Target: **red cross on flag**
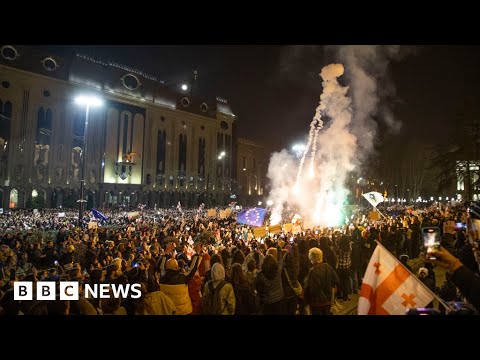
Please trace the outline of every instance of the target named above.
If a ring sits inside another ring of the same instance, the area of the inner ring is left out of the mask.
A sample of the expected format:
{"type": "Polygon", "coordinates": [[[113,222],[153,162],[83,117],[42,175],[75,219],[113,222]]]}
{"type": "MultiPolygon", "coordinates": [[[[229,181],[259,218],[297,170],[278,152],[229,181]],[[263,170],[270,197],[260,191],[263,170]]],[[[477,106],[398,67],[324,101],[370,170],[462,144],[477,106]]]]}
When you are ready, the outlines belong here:
{"type": "Polygon", "coordinates": [[[416,276],[411,273],[389,252],[382,245],[378,244],[369,262],[362,284],[358,305],[358,315],[405,315],[408,309],[424,307],[432,301],[435,296],[416,276]]]}

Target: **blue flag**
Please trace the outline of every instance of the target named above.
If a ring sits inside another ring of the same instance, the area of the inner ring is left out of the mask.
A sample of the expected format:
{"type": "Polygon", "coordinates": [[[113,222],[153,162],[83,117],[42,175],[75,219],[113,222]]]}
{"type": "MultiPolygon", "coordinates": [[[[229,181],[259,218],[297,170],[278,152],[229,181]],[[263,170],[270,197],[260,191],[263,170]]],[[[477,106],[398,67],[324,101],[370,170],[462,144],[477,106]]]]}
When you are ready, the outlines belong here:
{"type": "Polygon", "coordinates": [[[107,218],[104,214],[97,210],[93,208],[91,210],[93,214],[94,218],[99,219],[103,221],[104,221],[108,220],[108,216],[107,218]]]}
{"type": "Polygon", "coordinates": [[[253,208],[238,213],[237,216],[237,223],[249,225],[254,226],[262,226],[266,213],[266,209],[260,208],[253,208]]]}

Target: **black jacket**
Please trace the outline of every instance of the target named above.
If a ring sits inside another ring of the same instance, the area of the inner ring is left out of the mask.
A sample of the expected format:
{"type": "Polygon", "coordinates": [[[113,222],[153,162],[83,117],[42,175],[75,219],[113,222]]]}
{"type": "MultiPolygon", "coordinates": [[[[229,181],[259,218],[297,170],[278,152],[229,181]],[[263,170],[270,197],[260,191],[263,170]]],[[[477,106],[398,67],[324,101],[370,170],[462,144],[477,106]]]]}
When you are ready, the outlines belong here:
{"type": "Polygon", "coordinates": [[[454,272],[450,280],[459,288],[461,292],[474,307],[480,312],[480,278],[477,276],[469,269],[465,266],[462,266],[454,272]]]}

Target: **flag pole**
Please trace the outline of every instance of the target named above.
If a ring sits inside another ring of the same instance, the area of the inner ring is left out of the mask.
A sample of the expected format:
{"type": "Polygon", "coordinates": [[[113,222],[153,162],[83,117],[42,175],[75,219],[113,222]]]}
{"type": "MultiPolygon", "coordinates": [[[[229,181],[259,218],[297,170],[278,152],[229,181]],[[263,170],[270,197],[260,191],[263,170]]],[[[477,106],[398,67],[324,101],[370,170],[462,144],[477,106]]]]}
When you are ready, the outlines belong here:
{"type": "MultiPolygon", "coordinates": [[[[446,309],[448,309],[452,310],[452,307],[449,305],[435,293],[419,280],[418,280],[427,291],[431,293],[446,309]]],[[[374,241],[377,243],[377,246],[381,246],[384,250],[397,260],[399,264],[413,276],[417,278],[418,279],[418,277],[414,274],[406,267],[405,267],[403,263],[396,258],[390,251],[377,240],[374,241]]]]}
{"type": "Polygon", "coordinates": [[[374,208],[380,215],[384,217],[385,220],[389,220],[388,219],[380,210],[375,207],[374,208]]]}

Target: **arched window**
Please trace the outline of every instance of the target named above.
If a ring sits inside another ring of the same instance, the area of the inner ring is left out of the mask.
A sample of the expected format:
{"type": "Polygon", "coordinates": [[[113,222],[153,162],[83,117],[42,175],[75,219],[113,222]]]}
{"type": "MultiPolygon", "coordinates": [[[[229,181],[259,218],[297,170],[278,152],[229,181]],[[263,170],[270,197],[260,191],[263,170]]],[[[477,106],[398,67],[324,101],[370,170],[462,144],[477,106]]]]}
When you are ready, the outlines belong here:
{"type": "Polygon", "coordinates": [[[156,174],[165,174],[165,170],[166,148],[166,131],[164,130],[159,130],[157,136],[157,163],[156,174]]]}
{"type": "Polygon", "coordinates": [[[80,110],[75,113],[73,121],[73,139],[72,148],[78,147],[78,148],[82,149],[83,147],[84,136],[85,118],[85,112],[84,110],[80,111],[80,110]]]}
{"type": "Polygon", "coordinates": [[[205,154],[206,142],[204,138],[199,138],[198,151],[198,172],[199,176],[204,177],[205,173],[205,154]]]}
{"type": "MultiPolygon", "coordinates": [[[[0,99],[0,165],[6,167],[6,162],[8,158],[8,145],[10,141],[10,132],[12,112],[12,104],[8,100],[4,105],[0,99]],[[5,164],[2,163],[4,160],[5,164]]],[[[4,175],[1,167],[0,168],[0,176],[4,175]]]]}
{"type": "Polygon", "coordinates": [[[9,119],[11,119],[12,115],[12,103],[9,101],[8,101],[4,104],[3,111],[3,116],[9,119]]]}
{"type": "Polygon", "coordinates": [[[182,173],[186,172],[187,162],[187,135],[181,134],[179,136],[179,159],[178,166],[179,172],[183,172],[182,173]]]}
{"type": "Polygon", "coordinates": [[[38,113],[37,120],[36,144],[41,145],[50,145],[50,140],[52,132],[52,112],[49,108],[45,113],[43,108],[40,108],[38,113]]]}
{"type": "Polygon", "coordinates": [[[14,189],[12,189],[10,193],[9,208],[14,208],[18,207],[18,190],[14,189]]]}

